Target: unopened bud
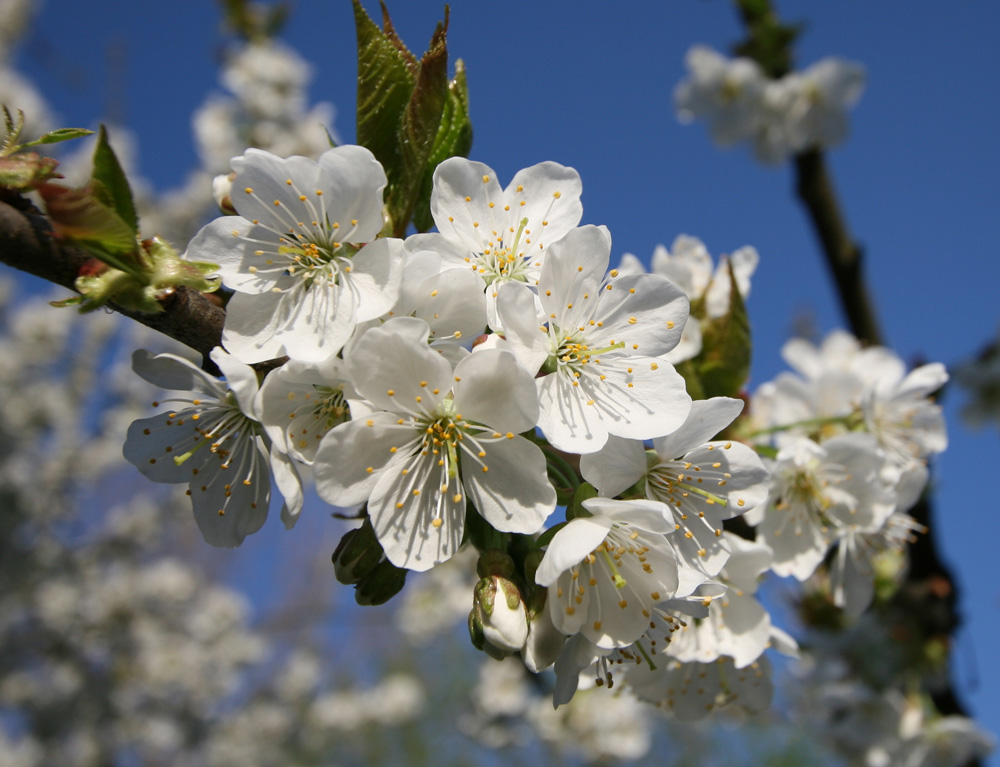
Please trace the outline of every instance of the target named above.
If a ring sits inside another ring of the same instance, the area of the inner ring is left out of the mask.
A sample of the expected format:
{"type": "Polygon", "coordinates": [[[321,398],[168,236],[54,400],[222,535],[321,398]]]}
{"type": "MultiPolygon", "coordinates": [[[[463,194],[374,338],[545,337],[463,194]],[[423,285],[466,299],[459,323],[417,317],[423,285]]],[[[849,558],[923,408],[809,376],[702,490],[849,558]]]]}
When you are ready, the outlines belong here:
{"type": "Polygon", "coordinates": [[[227,175],[219,175],[214,178],[212,184],[212,191],[213,197],[221,212],[227,215],[236,215],[237,213],[233,205],[231,196],[232,190],[232,184],[235,178],[235,171],[227,175]]]}
{"type": "Polygon", "coordinates": [[[337,581],[346,585],[354,585],[373,571],[383,558],[384,552],[375,535],[370,520],[366,519],[361,527],[347,532],[342,538],[332,556],[337,581]]]}
{"type": "Polygon", "coordinates": [[[477,573],[482,578],[486,578],[490,576],[499,576],[503,578],[509,578],[513,573],[515,568],[512,558],[504,551],[497,549],[489,549],[482,553],[477,563],[477,573]]]}
{"type": "Polygon", "coordinates": [[[358,582],[355,588],[355,599],[358,604],[364,606],[371,606],[384,604],[401,590],[405,584],[407,570],[396,566],[386,559],[381,562],[370,572],[358,582]]]}
{"type": "Polygon", "coordinates": [[[475,587],[473,608],[469,618],[470,637],[477,648],[498,659],[522,649],[528,636],[528,624],[526,611],[519,590],[513,582],[498,576],[489,576],[481,579],[475,587]]]}

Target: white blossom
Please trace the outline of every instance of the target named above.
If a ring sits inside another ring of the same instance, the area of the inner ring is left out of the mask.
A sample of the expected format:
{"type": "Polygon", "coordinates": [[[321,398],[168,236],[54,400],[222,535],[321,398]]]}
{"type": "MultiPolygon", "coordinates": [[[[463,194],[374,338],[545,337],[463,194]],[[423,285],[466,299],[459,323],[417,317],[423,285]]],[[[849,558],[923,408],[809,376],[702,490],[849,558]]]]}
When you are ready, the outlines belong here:
{"type": "Polygon", "coordinates": [[[382,194],[387,182],[383,169],[367,148],[343,146],[326,151],[317,162],[299,156],[283,160],[267,152],[251,149],[234,160],[233,205],[240,215],[220,217],[203,228],[189,245],[188,256],[219,264],[223,283],[237,292],[228,305],[222,343],[227,349],[249,363],[286,355],[303,361],[318,362],[334,356],[345,345],[358,323],[377,318],[391,309],[399,294],[403,253],[402,241],[389,238],[375,239],[382,227],[382,194]]]}
{"type": "Polygon", "coordinates": [[[538,424],[551,444],[564,450],[588,454],[602,448],[609,434],[641,440],[666,434],[680,426],[691,408],[683,380],[662,357],[677,344],[689,311],[686,296],[665,278],[653,275],[627,276],[613,271],[605,281],[610,251],[610,237],[605,228],[589,226],[575,229],[550,247],[538,281],[538,296],[544,316],[540,322],[534,311],[535,295],[527,286],[508,284],[499,292],[498,312],[511,348],[528,371],[545,373],[536,380],[541,410],[538,424]]]}
{"type": "Polygon", "coordinates": [[[357,391],[370,402],[373,410],[367,417],[349,421],[331,430],[322,441],[314,464],[318,492],[325,501],[340,506],[366,502],[378,539],[394,565],[423,571],[452,557],[462,539],[467,501],[498,531],[536,533],[555,506],[555,492],[545,474],[545,462],[539,448],[518,434],[535,426],[538,408],[533,381],[508,351],[488,350],[468,356],[454,367],[442,356],[428,348],[429,327],[417,318],[394,318],[380,328],[370,329],[348,349],[346,361],[357,391]]]}

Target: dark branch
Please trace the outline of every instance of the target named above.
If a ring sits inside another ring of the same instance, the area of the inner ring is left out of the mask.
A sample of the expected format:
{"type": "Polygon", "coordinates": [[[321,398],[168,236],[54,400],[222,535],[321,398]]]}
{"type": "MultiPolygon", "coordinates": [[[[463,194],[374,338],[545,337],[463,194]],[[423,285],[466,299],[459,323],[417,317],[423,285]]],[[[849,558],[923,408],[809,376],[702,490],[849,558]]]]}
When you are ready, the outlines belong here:
{"type": "Polygon", "coordinates": [[[809,218],[820,244],[831,277],[836,287],[841,306],[853,334],[867,345],[882,345],[884,341],[864,277],[862,248],[853,241],[843,216],[827,169],[824,155],[819,149],[812,149],[796,156],[797,194],[808,212],[809,218]]]}

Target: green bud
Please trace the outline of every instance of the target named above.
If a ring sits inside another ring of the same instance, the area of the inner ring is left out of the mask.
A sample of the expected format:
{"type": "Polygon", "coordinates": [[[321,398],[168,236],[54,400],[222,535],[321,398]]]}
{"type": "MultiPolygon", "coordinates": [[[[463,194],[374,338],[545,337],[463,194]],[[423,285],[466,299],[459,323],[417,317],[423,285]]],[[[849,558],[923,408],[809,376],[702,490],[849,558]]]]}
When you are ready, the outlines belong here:
{"type": "Polygon", "coordinates": [[[401,590],[405,584],[407,570],[397,567],[386,559],[381,562],[357,583],[355,590],[355,599],[358,604],[364,606],[372,606],[384,604],[401,590]]]}
{"type": "Polygon", "coordinates": [[[481,578],[475,587],[473,606],[469,620],[470,636],[474,645],[493,657],[500,658],[522,650],[528,635],[527,613],[517,586],[510,580],[495,575],[481,578]]]}
{"type": "Polygon", "coordinates": [[[364,524],[359,528],[348,531],[342,538],[332,556],[337,581],[346,585],[354,585],[372,572],[384,557],[384,552],[375,535],[370,520],[366,518],[364,524]]]}
{"type": "Polygon", "coordinates": [[[489,549],[482,553],[477,563],[477,574],[482,578],[495,575],[504,578],[508,578],[514,573],[515,567],[513,560],[506,552],[496,549],[489,549]]]}
{"type": "Polygon", "coordinates": [[[43,157],[33,151],[14,155],[0,157],[0,186],[22,192],[29,191],[36,188],[49,180],[60,176],[55,169],[58,164],[56,160],[48,157],[43,157]]]}

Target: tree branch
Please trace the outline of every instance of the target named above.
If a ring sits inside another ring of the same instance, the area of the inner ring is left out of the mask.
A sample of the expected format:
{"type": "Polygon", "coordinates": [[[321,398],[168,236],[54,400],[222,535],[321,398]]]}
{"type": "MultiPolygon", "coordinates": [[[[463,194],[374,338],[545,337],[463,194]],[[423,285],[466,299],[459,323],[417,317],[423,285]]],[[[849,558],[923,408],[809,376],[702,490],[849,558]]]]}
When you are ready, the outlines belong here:
{"type": "MultiPolygon", "coordinates": [[[[27,199],[19,195],[0,191],[0,262],[75,291],[75,282],[81,270],[92,258],[88,253],[58,240],[47,218],[27,199]]],[[[155,314],[138,313],[111,304],[114,310],[188,346],[201,354],[213,369],[207,354],[221,342],[225,310],[201,293],[182,286],[162,302],[163,312],[155,314]]]]}
{"type": "MultiPolygon", "coordinates": [[[[797,193],[805,208],[836,288],[841,307],[854,335],[867,344],[883,345],[884,341],[865,279],[862,249],[852,238],[820,149],[815,148],[796,155],[797,193]]],[[[924,497],[909,513],[928,529],[909,550],[909,570],[897,593],[886,606],[883,619],[889,624],[890,632],[906,632],[922,650],[935,641],[950,651],[951,640],[961,623],[957,585],[949,567],[939,556],[929,495],[925,492],[924,497]]],[[[736,47],[739,52],[754,59],[770,77],[777,78],[785,74],[793,61],[792,46],[798,27],[786,27],[780,21],[769,0],[734,0],[747,32],[747,39],[736,47]]],[[[941,674],[924,674],[924,685],[941,715],[968,715],[951,677],[947,658],[941,674]]],[[[981,767],[980,759],[970,758],[963,767],[981,767]]]]}
{"type": "Polygon", "coordinates": [[[819,149],[811,149],[796,156],[797,193],[804,206],[820,244],[830,274],[836,288],[842,310],[854,335],[866,345],[883,345],[884,341],[864,277],[862,249],[853,240],[843,217],[832,181],[828,173],[824,155],[819,149]]]}

